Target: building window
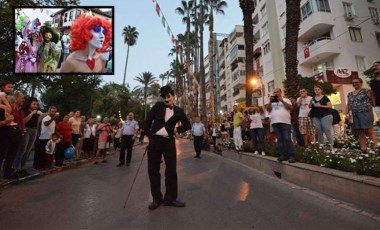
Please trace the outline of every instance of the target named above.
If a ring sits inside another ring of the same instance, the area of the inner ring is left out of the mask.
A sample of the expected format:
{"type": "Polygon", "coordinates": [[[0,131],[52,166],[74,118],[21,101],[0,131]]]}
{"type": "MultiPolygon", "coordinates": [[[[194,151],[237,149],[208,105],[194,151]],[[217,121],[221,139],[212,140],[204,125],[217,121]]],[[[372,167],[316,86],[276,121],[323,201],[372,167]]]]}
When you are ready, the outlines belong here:
{"type": "Polygon", "coordinates": [[[267,22],[262,26],[261,31],[262,29],[262,37],[264,37],[268,32],[268,22],[267,22]]]}
{"type": "Polygon", "coordinates": [[[379,10],[377,8],[369,7],[369,10],[372,21],[376,23],[379,23],[379,10]]]}
{"type": "Polygon", "coordinates": [[[272,93],[274,89],[274,80],[273,80],[267,83],[267,85],[268,93],[272,93]]]}
{"type": "Polygon", "coordinates": [[[64,15],[64,22],[67,22],[67,18],[68,14],[66,12],[64,15]]]}
{"type": "Polygon", "coordinates": [[[311,1],[307,1],[301,8],[301,21],[305,20],[305,19],[313,13],[312,6],[310,2],[311,1]]]}
{"type": "Polygon", "coordinates": [[[356,27],[349,27],[350,36],[352,41],[359,42],[363,42],[361,33],[361,29],[356,27]]]}
{"type": "Polygon", "coordinates": [[[73,20],[73,11],[70,11],[69,18],[69,22],[73,20]]]}
{"type": "Polygon", "coordinates": [[[266,41],[268,42],[265,42],[263,46],[264,54],[264,55],[270,52],[270,41],[266,41]]]}
{"type": "Polygon", "coordinates": [[[352,4],[352,3],[343,2],[343,7],[345,12],[345,16],[348,17],[353,17],[355,15],[354,10],[352,4]]]}
{"type": "Polygon", "coordinates": [[[376,33],[378,32],[374,33],[376,34],[376,37],[377,43],[380,49],[380,33],[376,33]]]}
{"type": "Polygon", "coordinates": [[[80,17],[81,13],[81,10],[77,10],[76,14],[76,18],[80,17]]]}
{"type": "Polygon", "coordinates": [[[266,15],[267,13],[266,6],[265,4],[261,9],[260,11],[261,13],[261,17],[267,16],[266,15]]]}
{"type": "Polygon", "coordinates": [[[286,38],[286,25],[284,25],[281,29],[281,34],[280,35],[282,40],[285,40],[286,38]]]}
{"type": "Polygon", "coordinates": [[[367,69],[366,66],[365,61],[365,57],[361,56],[355,56],[356,63],[358,71],[363,72],[367,69]]]}
{"type": "Polygon", "coordinates": [[[318,11],[323,12],[331,12],[328,0],[316,0],[317,6],[318,11]]]}

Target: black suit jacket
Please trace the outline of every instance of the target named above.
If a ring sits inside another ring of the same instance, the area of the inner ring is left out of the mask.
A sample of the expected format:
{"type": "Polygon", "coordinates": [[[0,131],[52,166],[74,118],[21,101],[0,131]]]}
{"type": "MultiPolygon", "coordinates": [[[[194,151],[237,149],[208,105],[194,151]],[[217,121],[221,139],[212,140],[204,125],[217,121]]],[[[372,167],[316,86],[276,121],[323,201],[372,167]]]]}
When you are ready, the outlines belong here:
{"type": "Polygon", "coordinates": [[[164,102],[157,102],[152,108],[149,112],[146,119],[143,130],[144,130],[144,134],[148,135],[153,135],[163,127],[168,131],[169,137],[174,138],[174,129],[176,124],[180,121],[181,125],[177,127],[177,132],[182,133],[186,131],[191,129],[191,125],[183,110],[177,106],[174,105],[173,108],[174,112],[172,117],[166,122],[165,121],[166,106],[164,102]]]}

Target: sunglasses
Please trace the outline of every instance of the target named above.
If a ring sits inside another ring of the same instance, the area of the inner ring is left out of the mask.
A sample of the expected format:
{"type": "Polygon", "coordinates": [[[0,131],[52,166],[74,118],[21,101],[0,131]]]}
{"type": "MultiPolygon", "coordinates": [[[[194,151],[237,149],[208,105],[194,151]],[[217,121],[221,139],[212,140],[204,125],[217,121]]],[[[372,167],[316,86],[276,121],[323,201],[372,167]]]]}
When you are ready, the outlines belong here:
{"type": "Polygon", "coordinates": [[[360,82],[352,82],[352,84],[360,84],[360,82]]]}

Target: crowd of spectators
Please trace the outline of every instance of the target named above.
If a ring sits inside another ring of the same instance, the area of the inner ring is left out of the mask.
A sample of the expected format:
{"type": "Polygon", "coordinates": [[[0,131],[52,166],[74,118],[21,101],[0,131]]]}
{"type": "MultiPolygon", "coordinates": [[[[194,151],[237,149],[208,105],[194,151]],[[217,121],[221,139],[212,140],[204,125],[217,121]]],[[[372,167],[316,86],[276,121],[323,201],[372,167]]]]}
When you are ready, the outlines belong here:
{"type": "Polygon", "coordinates": [[[49,106],[46,114],[39,110],[39,102],[37,98],[33,97],[25,97],[23,93],[18,91],[12,92],[13,84],[8,81],[2,81],[0,86],[0,171],[4,180],[16,180],[21,177],[29,176],[31,167],[37,170],[49,170],[53,168],[60,168],[71,161],[85,159],[94,159],[95,164],[100,162],[107,163],[106,157],[112,142],[116,141],[113,145],[115,150],[120,147],[118,140],[120,136],[119,131],[119,123],[121,122],[115,115],[110,118],[106,117],[101,120],[96,118],[81,116],[81,111],[77,109],[67,114],[60,115],[56,106],[49,106]],[[74,152],[73,156],[65,155],[68,149],[74,152]],[[28,160],[32,161],[33,165],[27,165],[28,160]]]}

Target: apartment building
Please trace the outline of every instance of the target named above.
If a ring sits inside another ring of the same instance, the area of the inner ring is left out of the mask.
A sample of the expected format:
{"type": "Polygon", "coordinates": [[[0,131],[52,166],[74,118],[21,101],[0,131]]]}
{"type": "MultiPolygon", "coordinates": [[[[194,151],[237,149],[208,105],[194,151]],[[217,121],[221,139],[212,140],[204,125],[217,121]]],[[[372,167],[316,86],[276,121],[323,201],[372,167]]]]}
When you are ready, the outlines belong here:
{"type": "MultiPolygon", "coordinates": [[[[351,83],[353,78],[361,77],[365,80],[363,72],[371,66],[374,61],[380,60],[380,0],[301,0],[301,21],[298,44],[299,74],[305,77],[311,77],[321,81],[330,82],[338,92],[334,95],[329,95],[332,102],[338,109],[342,109],[346,103],[347,93],[353,90],[351,83]]],[[[285,66],[284,59],[286,28],[286,5],[285,0],[254,0],[256,4],[256,9],[252,16],[255,25],[254,30],[255,46],[254,44],[255,68],[265,87],[264,99],[266,104],[268,95],[272,92],[275,87],[283,87],[282,83],[285,78],[285,66]]]]}
{"type": "Polygon", "coordinates": [[[217,71],[216,73],[218,85],[219,108],[217,112],[221,113],[232,110],[233,105],[241,103],[245,101],[245,89],[246,85],[245,82],[246,78],[245,69],[245,44],[242,25],[237,25],[231,33],[222,40],[218,40],[217,55],[217,71]]]}

